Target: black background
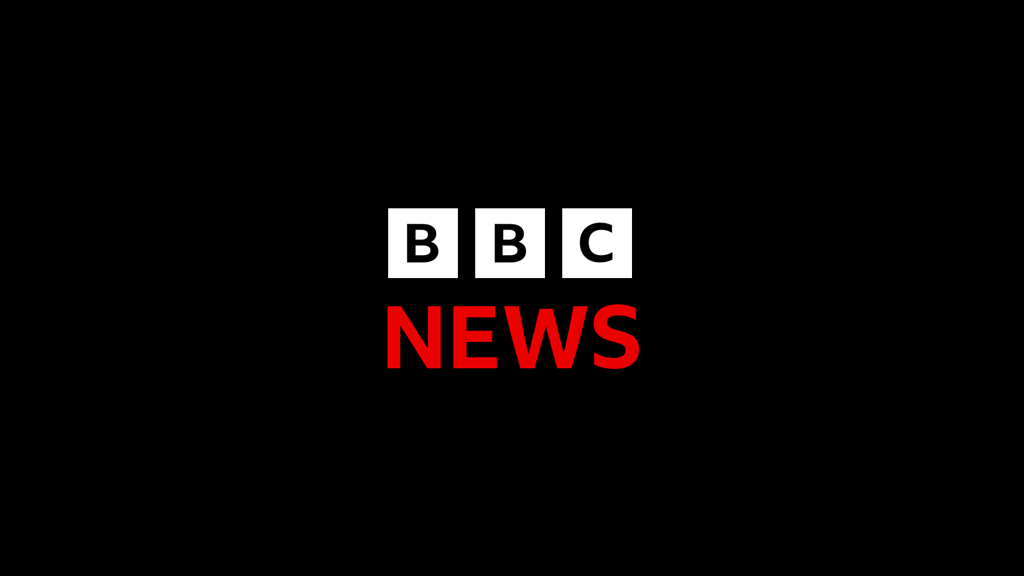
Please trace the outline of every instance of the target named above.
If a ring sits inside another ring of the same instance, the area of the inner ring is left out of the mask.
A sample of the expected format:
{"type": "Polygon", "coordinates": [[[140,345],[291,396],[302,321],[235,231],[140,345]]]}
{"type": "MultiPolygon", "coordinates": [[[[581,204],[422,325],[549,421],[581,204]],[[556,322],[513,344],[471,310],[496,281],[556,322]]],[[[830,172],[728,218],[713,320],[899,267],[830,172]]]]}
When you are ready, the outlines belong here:
{"type": "MultiPolygon", "coordinates": [[[[762,216],[771,222],[765,203],[744,192],[729,166],[710,161],[707,153],[682,153],[667,145],[626,150],[632,141],[625,140],[610,150],[573,151],[585,133],[576,133],[562,156],[557,136],[534,148],[471,151],[472,137],[459,147],[434,150],[436,162],[384,163],[358,191],[343,197],[337,210],[320,216],[337,220],[324,227],[324,288],[336,291],[336,314],[309,313],[323,328],[313,332],[311,357],[334,362],[322,381],[331,398],[314,392],[307,407],[322,398],[323,406],[311,408],[372,444],[389,447],[379,458],[404,457],[426,466],[443,453],[468,458],[491,452],[560,459],[570,452],[593,459],[613,452],[621,462],[643,457],[647,466],[671,466],[662,453],[685,451],[689,459],[742,434],[753,440],[797,390],[790,383],[774,384],[793,372],[777,369],[801,351],[779,348],[787,325],[770,316],[786,312],[769,293],[781,273],[760,248],[770,238],[754,232],[762,216]],[[459,279],[387,279],[386,208],[459,208],[459,279]],[[633,268],[631,279],[561,279],[561,212],[562,208],[632,208],[633,226],[633,268]],[[546,277],[542,279],[475,279],[475,208],[545,208],[546,277]],[[557,369],[546,337],[535,369],[520,369],[502,307],[519,305],[527,340],[531,343],[538,309],[553,309],[564,344],[573,306],[587,306],[587,315],[572,369],[557,369]],[[387,306],[402,306],[421,335],[426,335],[428,306],[441,306],[441,369],[426,369],[407,338],[402,335],[402,369],[387,369],[387,306]],[[468,355],[497,357],[498,369],[452,369],[453,306],[495,306],[495,318],[468,320],[469,330],[491,330],[492,343],[469,343],[468,355]],[[611,318],[610,327],[632,334],[640,345],[637,361],[627,369],[609,370],[594,366],[593,354],[618,358],[624,349],[595,335],[592,321],[599,308],[615,303],[634,307],[637,319],[611,318]]],[[[412,150],[435,149],[436,142],[412,138],[399,144],[412,150]]],[[[750,167],[732,167],[746,174],[750,167]]]]}

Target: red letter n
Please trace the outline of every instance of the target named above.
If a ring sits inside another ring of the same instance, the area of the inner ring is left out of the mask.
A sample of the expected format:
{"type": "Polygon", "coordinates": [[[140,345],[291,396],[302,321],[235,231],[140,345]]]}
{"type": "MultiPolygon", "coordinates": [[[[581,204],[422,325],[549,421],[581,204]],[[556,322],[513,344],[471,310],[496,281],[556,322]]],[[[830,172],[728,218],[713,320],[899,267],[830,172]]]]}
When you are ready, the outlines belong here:
{"type": "Polygon", "coordinates": [[[398,306],[388,306],[388,368],[400,368],[401,332],[404,332],[427,368],[441,368],[440,332],[441,310],[439,306],[428,306],[428,339],[429,345],[425,345],[422,339],[402,308],[398,306]]]}

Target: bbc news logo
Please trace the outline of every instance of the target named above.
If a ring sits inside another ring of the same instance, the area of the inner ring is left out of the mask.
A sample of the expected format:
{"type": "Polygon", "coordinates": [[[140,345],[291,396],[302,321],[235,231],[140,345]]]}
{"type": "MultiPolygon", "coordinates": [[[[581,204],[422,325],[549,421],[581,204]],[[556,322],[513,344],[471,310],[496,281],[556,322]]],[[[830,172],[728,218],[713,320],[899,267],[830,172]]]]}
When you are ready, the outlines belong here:
{"type": "MultiPolygon", "coordinates": [[[[388,279],[458,279],[459,243],[458,209],[388,209],[388,279]]],[[[475,279],[519,279],[544,278],[547,244],[544,209],[475,209],[475,279]]],[[[561,209],[562,231],[560,246],[562,257],[562,279],[597,279],[632,278],[632,209],[575,209],[561,209]]],[[[572,368],[586,318],[587,306],[574,306],[564,347],[552,309],[541,309],[537,317],[532,344],[527,345],[519,306],[505,306],[504,310],[520,368],[535,368],[543,338],[548,337],[557,368],[572,368]]],[[[440,368],[441,310],[440,306],[428,306],[427,341],[423,340],[401,306],[388,306],[388,368],[401,368],[401,337],[404,333],[427,368],[440,368]]],[[[492,342],[492,331],[468,331],[467,318],[494,318],[495,306],[454,306],[453,368],[497,368],[497,357],[467,357],[468,342],[492,342]]],[[[595,315],[593,328],[599,337],[621,345],[626,350],[621,357],[610,358],[594,353],[594,364],[601,368],[618,369],[633,365],[639,354],[638,342],[631,334],[610,328],[607,320],[615,315],[636,319],[636,309],[622,304],[602,307],[595,315]]]]}

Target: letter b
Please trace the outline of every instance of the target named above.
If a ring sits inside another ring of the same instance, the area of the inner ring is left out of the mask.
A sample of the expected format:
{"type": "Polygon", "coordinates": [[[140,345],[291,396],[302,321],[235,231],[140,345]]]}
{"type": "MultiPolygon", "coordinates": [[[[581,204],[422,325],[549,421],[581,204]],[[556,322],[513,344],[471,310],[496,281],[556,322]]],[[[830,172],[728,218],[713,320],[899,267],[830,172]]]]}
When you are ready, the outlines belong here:
{"type": "MultiPolygon", "coordinates": [[[[458,278],[459,228],[457,209],[402,209],[388,208],[388,278],[458,278]]],[[[363,244],[368,243],[369,238],[360,238],[363,244]]]]}
{"type": "Polygon", "coordinates": [[[475,278],[545,278],[545,213],[544,209],[475,209],[475,278]],[[509,234],[513,238],[505,238],[509,234]]]}
{"type": "Polygon", "coordinates": [[[433,242],[437,237],[436,231],[432,226],[424,224],[407,224],[407,261],[424,263],[433,261],[438,256],[438,248],[433,242]],[[416,246],[427,246],[429,250],[427,255],[418,256],[416,253],[416,246]],[[418,241],[415,237],[417,231],[426,231],[426,238],[418,241]]]}
{"type": "Polygon", "coordinates": [[[501,262],[512,263],[522,261],[526,255],[526,248],[521,242],[524,238],[525,234],[522,227],[512,224],[495,224],[495,262],[501,262]],[[516,254],[509,256],[503,254],[503,246],[514,246],[516,249],[516,254]],[[514,232],[514,237],[510,240],[504,240],[504,231],[510,231],[514,232]]]}

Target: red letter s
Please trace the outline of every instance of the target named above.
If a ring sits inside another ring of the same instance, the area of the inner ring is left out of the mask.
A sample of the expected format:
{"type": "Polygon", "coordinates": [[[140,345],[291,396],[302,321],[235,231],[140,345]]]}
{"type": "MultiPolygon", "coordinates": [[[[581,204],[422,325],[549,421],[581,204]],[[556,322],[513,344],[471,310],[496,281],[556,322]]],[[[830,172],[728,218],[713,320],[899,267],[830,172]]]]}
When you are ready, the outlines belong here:
{"type": "Polygon", "coordinates": [[[635,308],[623,305],[610,305],[599,310],[594,319],[595,333],[604,339],[624,346],[625,350],[624,355],[618,358],[607,358],[595,353],[595,365],[607,369],[619,369],[628,367],[636,361],[639,351],[638,343],[635,337],[627,333],[610,328],[607,323],[609,316],[625,316],[635,320],[636,316],[635,308]]]}

